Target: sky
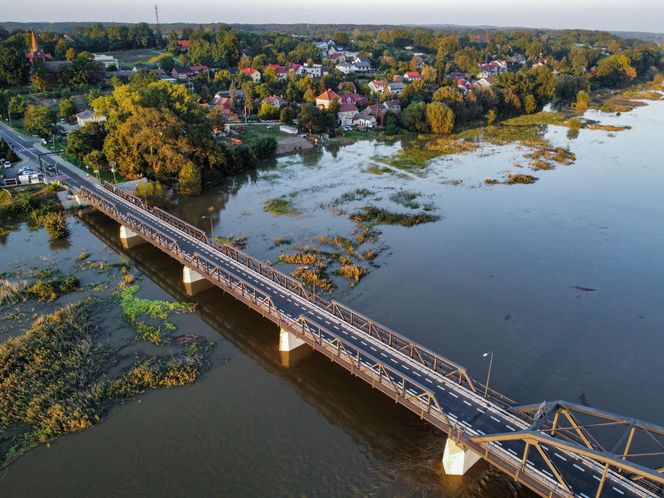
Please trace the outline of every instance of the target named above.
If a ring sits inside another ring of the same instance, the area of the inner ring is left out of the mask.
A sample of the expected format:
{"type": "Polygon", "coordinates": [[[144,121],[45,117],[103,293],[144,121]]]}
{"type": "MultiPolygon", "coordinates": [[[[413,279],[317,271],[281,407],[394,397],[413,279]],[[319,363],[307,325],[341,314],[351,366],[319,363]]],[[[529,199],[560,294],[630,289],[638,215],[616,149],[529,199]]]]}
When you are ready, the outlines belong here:
{"type": "MultiPolygon", "coordinates": [[[[157,0],[161,23],[182,22],[207,23],[215,22],[240,23],[297,23],[328,24],[339,23],[362,24],[447,24],[536,27],[546,28],[578,28],[611,30],[664,32],[664,0],[429,0],[328,0],[324,1],[300,0],[249,0],[238,1],[220,0],[157,0]]],[[[9,0],[1,0],[0,21],[61,21],[154,22],[154,0],[32,0],[26,4],[9,0]]]]}

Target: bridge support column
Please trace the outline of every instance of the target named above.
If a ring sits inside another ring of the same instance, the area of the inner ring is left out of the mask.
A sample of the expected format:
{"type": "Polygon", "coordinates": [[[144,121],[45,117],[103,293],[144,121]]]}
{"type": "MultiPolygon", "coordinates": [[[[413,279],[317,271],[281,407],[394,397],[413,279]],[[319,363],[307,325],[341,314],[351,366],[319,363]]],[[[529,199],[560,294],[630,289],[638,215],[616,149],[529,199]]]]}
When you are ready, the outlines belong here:
{"type": "Polygon", "coordinates": [[[129,248],[142,244],[146,242],[142,237],[125,226],[121,224],[120,229],[120,238],[124,247],[129,248]]]}
{"type": "Polygon", "coordinates": [[[202,275],[196,271],[185,266],[183,266],[183,281],[185,288],[186,293],[189,295],[193,295],[207,289],[211,288],[214,285],[202,275]]]}
{"type": "Polygon", "coordinates": [[[279,346],[279,351],[284,352],[290,352],[303,345],[306,344],[304,340],[301,339],[294,334],[284,329],[280,329],[279,346]]]}
{"type": "Polygon", "coordinates": [[[456,444],[451,438],[448,438],[444,449],[443,462],[444,469],[447,475],[463,475],[482,457],[470,449],[464,449],[456,444]]]}

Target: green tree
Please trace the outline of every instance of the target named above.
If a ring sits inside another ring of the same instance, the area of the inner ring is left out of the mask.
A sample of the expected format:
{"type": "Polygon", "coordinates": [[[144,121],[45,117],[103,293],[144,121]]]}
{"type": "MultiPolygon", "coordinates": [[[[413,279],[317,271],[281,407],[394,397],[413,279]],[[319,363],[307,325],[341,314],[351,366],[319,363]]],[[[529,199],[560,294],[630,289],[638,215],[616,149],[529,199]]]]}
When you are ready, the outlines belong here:
{"type": "Polygon", "coordinates": [[[75,104],[71,98],[63,98],[59,104],[59,116],[64,119],[68,121],[72,118],[76,111],[75,104]]]}
{"type": "Polygon", "coordinates": [[[279,115],[279,109],[276,107],[271,105],[264,101],[259,108],[258,116],[262,119],[266,120],[277,119],[279,115]]]}
{"type": "Polygon", "coordinates": [[[404,109],[402,117],[402,123],[404,127],[412,131],[424,133],[429,131],[429,126],[427,120],[426,110],[427,106],[424,102],[414,102],[404,109]]]}
{"type": "Polygon", "coordinates": [[[25,112],[26,108],[26,104],[24,99],[21,95],[17,95],[11,97],[8,102],[8,106],[7,108],[12,117],[21,117],[25,112]]]}
{"type": "Polygon", "coordinates": [[[529,94],[524,97],[524,110],[526,114],[530,114],[534,113],[537,109],[537,102],[535,98],[532,94],[529,94]]]}
{"type": "Polygon", "coordinates": [[[453,111],[445,104],[438,102],[432,102],[426,106],[426,120],[432,132],[438,134],[448,134],[453,130],[455,118],[453,111]]]}
{"type": "Polygon", "coordinates": [[[26,130],[43,138],[50,138],[55,133],[56,129],[54,123],[55,117],[53,112],[47,106],[41,106],[29,105],[25,111],[23,124],[26,130]]]}
{"type": "Polygon", "coordinates": [[[161,183],[148,181],[148,182],[138,184],[135,190],[136,195],[150,205],[165,208],[168,204],[168,197],[166,188],[161,183]]]}
{"type": "Polygon", "coordinates": [[[495,122],[497,118],[497,114],[495,110],[496,109],[490,109],[487,114],[487,124],[488,126],[492,126],[495,122]]]}
{"type": "Polygon", "coordinates": [[[587,110],[590,103],[591,99],[590,95],[584,90],[580,90],[577,94],[576,100],[576,104],[575,106],[578,111],[583,111],[587,110]]]}
{"type": "Polygon", "coordinates": [[[280,110],[279,118],[281,122],[287,124],[291,124],[293,120],[294,116],[293,108],[289,107],[282,107],[280,110]]]}
{"type": "Polygon", "coordinates": [[[325,129],[325,118],[323,112],[314,105],[312,104],[304,104],[301,108],[299,116],[299,127],[312,133],[321,132],[325,129]]]}
{"type": "Polygon", "coordinates": [[[178,176],[179,190],[180,194],[184,196],[191,196],[200,195],[202,188],[200,172],[192,162],[189,161],[184,163],[178,176]]]}

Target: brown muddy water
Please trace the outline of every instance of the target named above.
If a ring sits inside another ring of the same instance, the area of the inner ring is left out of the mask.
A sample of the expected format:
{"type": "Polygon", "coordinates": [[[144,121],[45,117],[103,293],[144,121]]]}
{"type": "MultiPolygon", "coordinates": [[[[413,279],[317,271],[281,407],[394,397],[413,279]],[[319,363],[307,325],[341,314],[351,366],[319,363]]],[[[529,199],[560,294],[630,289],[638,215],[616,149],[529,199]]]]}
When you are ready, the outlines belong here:
{"type": "MultiPolygon", "coordinates": [[[[418,203],[441,217],[438,222],[413,227],[383,226],[373,247],[380,252],[367,276],[352,290],[338,278],[335,297],[470,369],[472,376],[484,378],[487,366],[481,353],[495,351],[491,385],[521,403],[566,399],[664,424],[664,376],[662,370],[664,307],[664,163],[664,102],[653,102],[619,117],[589,113],[606,124],[631,125],[633,129],[616,133],[582,130],[577,138],[568,138],[565,128],[550,127],[544,134],[554,145],[569,146],[578,158],[573,165],[535,173],[527,169],[522,147],[484,145],[470,154],[435,157],[424,171],[377,175],[366,171],[378,156],[393,156],[402,145],[364,141],[342,148],[283,158],[254,174],[192,200],[180,201],[173,211],[204,229],[210,230],[208,216],[214,216],[214,235],[246,235],[250,254],[273,261],[291,246],[274,247],[277,236],[291,238],[294,244],[314,244],[317,235],[349,235],[354,228],[347,213],[369,204],[408,212],[389,198],[400,190],[418,193],[418,203]],[[302,212],[298,217],[274,216],[263,211],[263,201],[283,196],[302,212]],[[509,171],[532,174],[540,179],[533,185],[484,185],[484,177],[504,178],[509,171]],[[358,189],[371,191],[364,198],[335,204],[344,193],[358,189]]],[[[99,426],[33,450],[0,473],[0,497],[138,496],[444,496],[497,497],[530,496],[481,462],[464,477],[445,477],[440,463],[445,438],[403,409],[312,352],[285,359],[278,353],[276,327],[215,289],[197,296],[198,313],[176,318],[179,331],[200,334],[216,343],[209,369],[199,381],[183,388],[151,392],[113,409],[99,426]]],[[[23,265],[71,261],[84,249],[94,258],[114,261],[127,255],[141,274],[142,297],[184,299],[180,269],[169,257],[146,245],[124,251],[119,244],[117,225],[96,212],[72,220],[68,244],[51,248],[44,233],[22,229],[1,240],[2,272],[23,265]]],[[[6,326],[0,340],[14,333],[6,326]]]]}

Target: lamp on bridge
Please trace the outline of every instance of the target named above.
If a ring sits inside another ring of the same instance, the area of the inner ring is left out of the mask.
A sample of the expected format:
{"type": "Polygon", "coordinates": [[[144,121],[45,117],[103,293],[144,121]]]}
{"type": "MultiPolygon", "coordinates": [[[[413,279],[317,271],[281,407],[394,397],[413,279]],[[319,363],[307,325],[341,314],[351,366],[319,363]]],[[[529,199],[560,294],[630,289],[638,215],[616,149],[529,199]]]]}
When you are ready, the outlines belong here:
{"type": "Polygon", "coordinates": [[[488,396],[488,392],[491,373],[494,353],[491,351],[483,354],[483,358],[489,356],[490,358],[489,366],[488,370],[486,383],[485,386],[485,392],[484,397],[487,398],[488,396]]]}
{"type": "Polygon", "coordinates": [[[202,218],[200,219],[209,219],[210,223],[210,237],[211,239],[214,238],[213,231],[213,217],[211,216],[204,215],[200,217],[202,218]]]}

